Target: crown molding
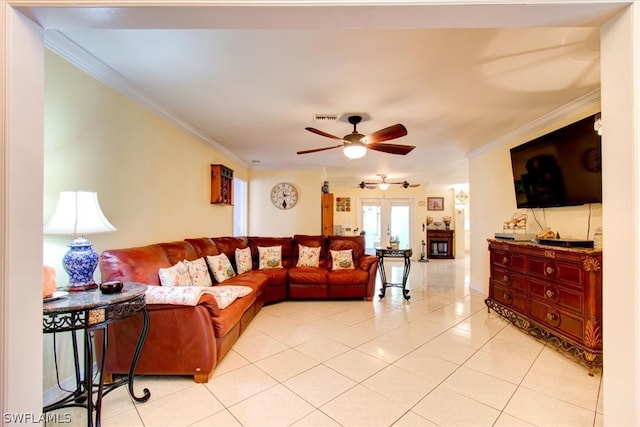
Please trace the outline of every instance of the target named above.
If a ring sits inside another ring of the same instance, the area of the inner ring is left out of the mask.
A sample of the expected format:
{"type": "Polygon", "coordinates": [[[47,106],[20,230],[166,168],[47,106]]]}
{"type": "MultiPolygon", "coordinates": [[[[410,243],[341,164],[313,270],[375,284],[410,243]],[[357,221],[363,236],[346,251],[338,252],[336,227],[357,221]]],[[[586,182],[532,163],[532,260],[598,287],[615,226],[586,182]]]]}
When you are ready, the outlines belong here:
{"type": "Polygon", "coordinates": [[[569,103],[564,105],[504,136],[466,154],[466,158],[470,159],[492,150],[505,144],[534,133],[566,117],[591,108],[600,104],[601,100],[600,89],[596,89],[569,103]]]}
{"type": "Polygon", "coordinates": [[[166,109],[150,96],[142,91],[121,75],[59,31],[55,30],[46,30],[45,35],[45,46],[91,76],[135,102],[185,133],[208,145],[229,159],[249,168],[248,163],[184,119],[171,111],[166,109]]]}

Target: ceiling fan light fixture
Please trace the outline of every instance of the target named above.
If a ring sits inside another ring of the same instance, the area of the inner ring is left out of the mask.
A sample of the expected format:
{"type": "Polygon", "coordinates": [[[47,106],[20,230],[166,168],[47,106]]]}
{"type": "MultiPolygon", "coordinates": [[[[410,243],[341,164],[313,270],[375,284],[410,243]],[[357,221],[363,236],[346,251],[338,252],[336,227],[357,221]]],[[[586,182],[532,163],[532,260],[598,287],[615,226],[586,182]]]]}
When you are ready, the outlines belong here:
{"type": "Polygon", "coordinates": [[[378,186],[381,191],[385,191],[388,190],[390,184],[385,182],[382,182],[378,184],[378,186]]]}
{"type": "Polygon", "coordinates": [[[345,144],[343,148],[343,152],[346,157],[350,159],[357,159],[362,157],[366,154],[367,150],[366,146],[361,143],[353,143],[349,144],[345,144]]]}

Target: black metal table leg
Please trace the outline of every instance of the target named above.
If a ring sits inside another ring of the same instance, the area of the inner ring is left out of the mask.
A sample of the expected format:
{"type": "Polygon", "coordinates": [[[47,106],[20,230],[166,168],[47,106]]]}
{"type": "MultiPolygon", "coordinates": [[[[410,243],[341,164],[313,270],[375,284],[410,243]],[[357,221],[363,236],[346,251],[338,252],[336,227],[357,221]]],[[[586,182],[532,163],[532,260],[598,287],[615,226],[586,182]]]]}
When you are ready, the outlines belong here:
{"type": "Polygon", "coordinates": [[[128,384],[130,396],[138,402],[146,402],[150,397],[150,391],[146,388],[143,389],[143,396],[138,398],[135,394],[133,384],[135,371],[138,361],[141,352],[148,333],[149,319],[149,315],[146,307],[142,310],[143,318],[143,326],[133,357],[128,376],[128,384]]]}

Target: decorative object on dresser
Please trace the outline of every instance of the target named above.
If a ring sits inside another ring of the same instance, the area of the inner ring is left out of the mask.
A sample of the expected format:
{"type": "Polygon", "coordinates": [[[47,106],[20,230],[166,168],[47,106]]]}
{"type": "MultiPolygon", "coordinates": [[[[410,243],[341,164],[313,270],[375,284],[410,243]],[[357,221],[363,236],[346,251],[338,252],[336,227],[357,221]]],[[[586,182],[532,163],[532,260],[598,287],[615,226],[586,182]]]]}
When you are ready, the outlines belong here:
{"type": "Polygon", "coordinates": [[[586,365],[591,376],[594,369],[602,367],[602,251],[593,249],[556,247],[530,243],[497,241],[489,238],[490,266],[489,295],[485,302],[488,307],[532,335],[546,340],[556,348],[572,356],[586,365]]]}
{"type": "Polygon", "coordinates": [[[233,205],[233,170],[221,164],[211,164],[211,204],[224,204],[233,205]]]}
{"type": "Polygon", "coordinates": [[[97,193],[84,191],[62,191],[59,195],[59,199],[55,212],[43,230],[44,234],[55,235],[68,235],[79,236],[69,244],[69,250],[63,258],[63,266],[70,278],[69,291],[81,291],[98,288],[92,276],[98,264],[98,254],[93,250],[91,242],[84,237],[85,234],[91,234],[115,231],[117,230],[105,217],[98,202],[97,193]]]}
{"type": "Polygon", "coordinates": [[[450,216],[444,216],[443,218],[442,216],[442,221],[445,225],[445,229],[448,230],[450,229],[450,225],[452,221],[452,217],[450,216]]]}

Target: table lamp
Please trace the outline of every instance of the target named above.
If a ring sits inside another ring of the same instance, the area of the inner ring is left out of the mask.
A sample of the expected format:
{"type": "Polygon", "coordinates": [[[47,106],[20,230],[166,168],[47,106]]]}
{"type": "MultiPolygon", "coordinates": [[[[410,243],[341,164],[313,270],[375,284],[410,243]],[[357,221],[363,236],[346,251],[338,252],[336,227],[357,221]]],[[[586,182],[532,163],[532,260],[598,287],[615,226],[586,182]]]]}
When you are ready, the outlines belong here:
{"type": "Polygon", "coordinates": [[[96,288],[97,284],[93,281],[93,275],[98,262],[98,254],[93,250],[91,242],[84,238],[84,234],[99,233],[117,230],[106,218],[102,212],[98,202],[97,193],[82,191],[62,191],[59,195],[58,203],[55,212],[44,228],[44,234],[59,235],[70,234],[78,237],[69,244],[69,250],[63,258],[63,267],[70,277],[69,292],[82,291],[96,288]]]}

